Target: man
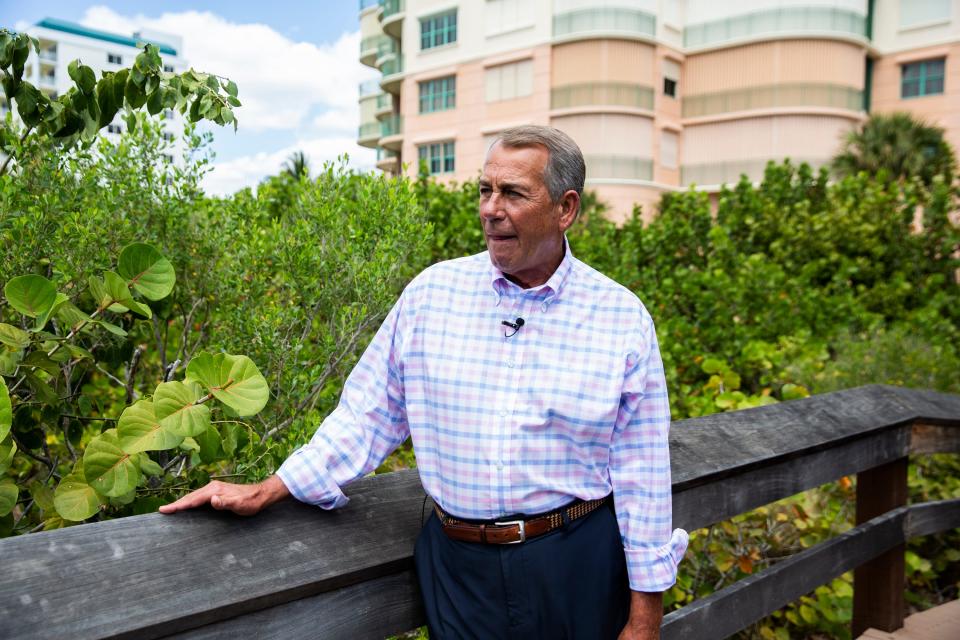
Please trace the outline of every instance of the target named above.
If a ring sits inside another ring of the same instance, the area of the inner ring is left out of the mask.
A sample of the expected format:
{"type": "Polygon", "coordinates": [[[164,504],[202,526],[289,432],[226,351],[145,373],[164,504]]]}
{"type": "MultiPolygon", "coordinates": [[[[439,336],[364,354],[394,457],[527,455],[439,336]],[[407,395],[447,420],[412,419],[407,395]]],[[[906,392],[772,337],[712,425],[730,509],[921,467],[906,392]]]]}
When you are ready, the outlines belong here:
{"type": "Polygon", "coordinates": [[[488,252],[431,266],[409,284],[346,382],[341,402],[306,446],[293,453],[274,476],[254,486],[213,483],[161,509],[164,514],[205,504],[247,515],[291,494],[301,501],[332,509],[347,503],[339,487],[367,474],[411,434],[424,488],[438,505],[416,541],[415,560],[432,638],[610,638],[647,640],[659,637],[663,590],[672,585],[688,539],[682,530],[671,531],[671,501],[668,445],[669,407],[653,322],[637,296],[573,257],[564,236],[578,215],[586,168],[579,149],[569,137],[554,128],[526,126],[505,130],[488,152],[481,179],[479,212],[488,252]]]}

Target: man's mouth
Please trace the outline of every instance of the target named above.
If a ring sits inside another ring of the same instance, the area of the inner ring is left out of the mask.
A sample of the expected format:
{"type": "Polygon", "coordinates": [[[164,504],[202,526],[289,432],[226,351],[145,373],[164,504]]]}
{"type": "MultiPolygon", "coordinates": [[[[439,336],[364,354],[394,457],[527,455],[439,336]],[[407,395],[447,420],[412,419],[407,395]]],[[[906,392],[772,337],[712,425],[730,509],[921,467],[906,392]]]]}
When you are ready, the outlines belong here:
{"type": "Polygon", "coordinates": [[[511,234],[492,234],[488,233],[487,236],[491,241],[499,242],[508,241],[516,238],[516,236],[511,234]]]}

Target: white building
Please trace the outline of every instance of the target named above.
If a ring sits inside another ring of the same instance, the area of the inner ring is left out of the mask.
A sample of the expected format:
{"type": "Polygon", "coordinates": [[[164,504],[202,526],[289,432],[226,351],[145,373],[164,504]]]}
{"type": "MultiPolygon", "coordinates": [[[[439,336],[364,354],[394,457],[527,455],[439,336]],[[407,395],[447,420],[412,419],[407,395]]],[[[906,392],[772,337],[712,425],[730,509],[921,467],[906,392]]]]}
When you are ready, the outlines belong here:
{"type": "MultiPolygon", "coordinates": [[[[26,33],[38,39],[40,46],[39,56],[31,49],[23,77],[48,96],[54,98],[68,91],[74,84],[67,71],[70,61],[77,60],[92,68],[99,80],[102,71],[114,71],[132,66],[144,43],[154,44],[159,48],[165,71],[180,73],[189,67],[182,55],[182,37],[144,29],[129,35],[116,34],[57,19],[47,18],[26,29],[26,33]]],[[[183,130],[183,116],[172,110],[166,110],[165,136],[175,143],[169,155],[170,162],[179,154],[182,146],[179,140],[183,130]]],[[[114,140],[125,128],[122,109],[103,133],[114,140]]],[[[0,95],[0,114],[9,108],[0,95]]]]}

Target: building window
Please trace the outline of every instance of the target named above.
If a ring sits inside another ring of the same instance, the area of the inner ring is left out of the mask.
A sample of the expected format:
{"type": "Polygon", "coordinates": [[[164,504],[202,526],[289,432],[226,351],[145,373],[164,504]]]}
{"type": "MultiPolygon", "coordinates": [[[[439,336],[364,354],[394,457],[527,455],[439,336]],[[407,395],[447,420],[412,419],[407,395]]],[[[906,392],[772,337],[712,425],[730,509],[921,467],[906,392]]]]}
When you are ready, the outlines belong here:
{"type": "Polygon", "coordinates": [[[945,58],[926,60],[902,65],[901,98],[906,98],[944,94],[945,58]]]}
{"type": "Polygon", "coordinates": [[[429,174],[433,175],[443,173],[452,173],[455,169],[455,144],[452,140],[448,142],[436,143],[422,145],[418,147],[419,160],[426,163],[429,174]]]}
{"type": "Polygon", "coordinates": [[[907,29],[946,22],[951,19],[951,0],[900,0],[900,29],[907,29]]]}
{"type": "Polygon", "coordinates": [[[424,50],[444,45],[453,43],[457,41],[457,9],[426,18],[421,19],[421,50],[424,50]]]}
{"type": "Polygon", "coordinates": [[[162,134],[162,137],[165,141],[170,142],[174,141],[175,137],[172,133],[164,131],[162,134]]]}
{"type": "Polygon", "coordinates": [[[163,154],[163,157],[166,164],[171,164],[175,161],[173,155],[169,154],[163,154]]]}
{"type": "Polygon", "coordinates": [[[122,56],[118,54],[108,53],[107,56],[107,60],[109,64],[122,64],[122,56]]]}
{"type": "Polygon", "coordinates": [[[170,73],[174,72],[174,67],[171,65],[164,65],[163,68],[164,72],[166,72],[170,73]]]}
{"type": "Polygon", "coordinates": [[[420,113],[428,113],[456,108],[455,107],[455,96],[456,92],[455,81],[455,75],[419,83],[420,113]]]}
{"type": "Polygon", "coordinates": [[[166,107],[163,112],[165,119],[173,119],[175,115],[173,109],[167,108],[166,107]]]}
{"type": "Polygon", "coordinates": [[[678,164],[677,158],[678,136],[675,132],[665,130],[661,130],[660,159],[661,166],[666,169],[678,169],[678,164]]]}
{"type": "Polygon", "coordinates": [[[484,13],[486,18],[486,33],[488,37],[521,29],[534,26],[533,2],[529,0],[487,0],[484,13]]]}
{"type": "Polygon", "coordinates": [[[108,133],[115,134],[122,134],[122,129],[121,125],[117,124],[108,124],[107,129],[108,133]]]}
{"type": "Polygon", "coordinates": [[[680,66],[678,62],[670,59],[663,59],[663,91],[664,95],[675,98],[678,97],[678,87],[680,76],[680,66]]]}
{"type": "Polygon", "coordinates": [[[530,95],[533,91],[533,85],[532,60],[525,60],[514,63],[510,63],[487,68],[485,73],[486,87],[486,102],[492,102],[513,99],[530,95]]]}

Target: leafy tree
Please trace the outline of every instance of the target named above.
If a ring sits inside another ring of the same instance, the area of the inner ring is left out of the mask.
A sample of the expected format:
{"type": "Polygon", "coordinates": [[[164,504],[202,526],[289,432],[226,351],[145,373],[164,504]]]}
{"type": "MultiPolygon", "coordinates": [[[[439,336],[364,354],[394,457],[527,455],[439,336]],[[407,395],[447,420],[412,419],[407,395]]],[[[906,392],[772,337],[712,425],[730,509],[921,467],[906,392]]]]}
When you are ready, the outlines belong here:
{"type": "Polygon", "coordinates": [[[949,184],[953,182],[956,166],[954,151],[944,137],[944,129],[923,122],[905,111],[888,114],[873,114],[860,126],[847,134],[841,150],[833,160],[834,171],[840,176],[853,175],[863,170],[873,177],[883,171],[892,179],[907,180],[916,177],[927,187],[931,186],[935,177],[939,177],[949,184]]]}
{"type": "Polygon", "coordinates": [[[303,151],[296,151],[290,155],[283,165],[283,173],[296,181],[303,178],[309,177],[310,171],[309,161],[303,151]]]}
{"type": "MultiPolygon", "coordinates": [[[[53,100],[22,78],[31,45],[39,55],[39,40],[0,27],[0,79],[9,105],[16,103],[17,112],[24,127],[19,139],[22,144],[32,132],[49,139],[58,141],[65,149],[81,142],[85,145],[93,144],[98,132],[111,122],[119,111],[127,109],[128,127],[136,124],[130,113],[145,106],[152,116],[165,109],[175,109],[188,116],[191,122],[207,119],[221,125],[232,123],[238,125],[232,109],[240,106],[236,84],[228,79],[191,70],[179,75],[163,71],[162,60],[157,46],[146,44],[131,68],[117,71],[103,71],[98,81],[93,69],[76,60],[69,63],[68,72],[75,85],[62,95],[53,100]]],[[[17,133],[9,127],[0,129],[0,145],[8,154],[0,168],[0,176],[6,171],[13,157],[11,139],[17,133]]]]}

